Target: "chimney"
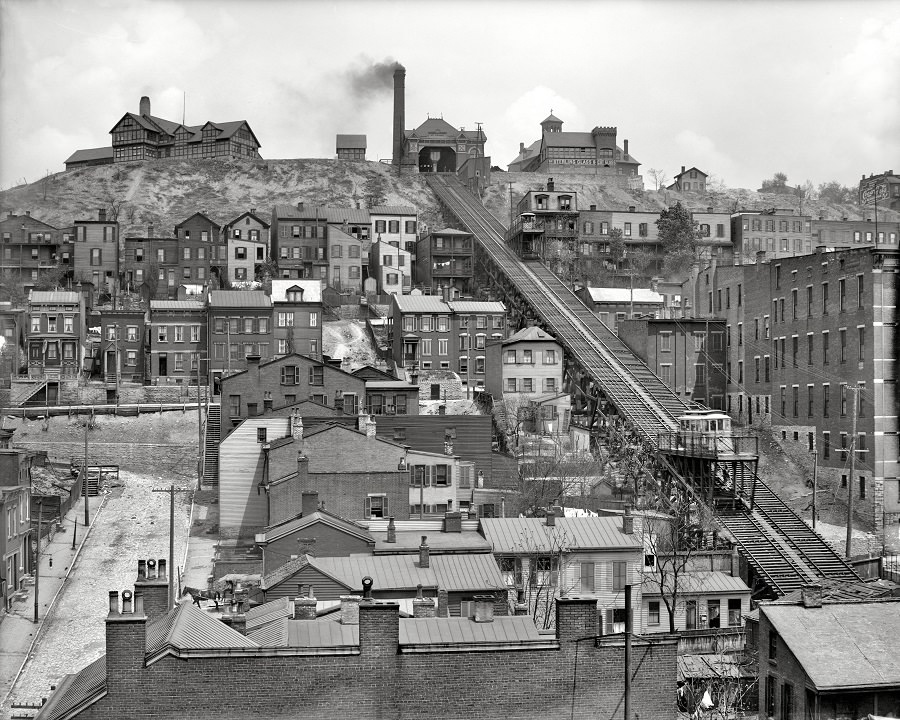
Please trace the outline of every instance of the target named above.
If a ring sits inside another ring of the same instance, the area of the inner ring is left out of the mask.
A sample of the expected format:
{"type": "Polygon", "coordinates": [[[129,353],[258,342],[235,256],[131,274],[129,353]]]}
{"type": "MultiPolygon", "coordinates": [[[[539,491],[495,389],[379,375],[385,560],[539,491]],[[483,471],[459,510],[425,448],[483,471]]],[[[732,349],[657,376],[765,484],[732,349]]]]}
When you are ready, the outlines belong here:
{"type": "Polygon", "coordinates": [[[98,219],[101,223],[106,221],[106,210],[105,208],[102,208],[98,209],[98,219]]]}
{"type": "Polygon", "coordinates": [[[298,201],[297,204],[297,208],[299,211],[303,211],[304,207],[304,205],[303,201],[298,201]]]}
{"type": "Polygon", "coordinates": [[[629,152],[629,143],[628,139],[624,139],[623,142],[623,154],[626,160],[628,158],[629,152]]]}
{"type": "Polygon", "coordinates": [[[363,592],[362,603],[366,604],[370,604],[374,602],[371,594],[374,581],[371,577],[365,576],[362,580],[363,592]]]}
{"type": "Polygon", "coordinates": [[[30,210],[26,210],[25,213],[26,217],[30,217],[31,216],[31,212],[30,210]]]}
{"type": "Polygon", "coordinates": [[[147,96],[141,96],[139,104],[139,115],[144,116],[151,116],[151,107],[150,98],[147,96]]]}
{"type": "Polygon", "coordinates": [[[549,193],[549,191],[554,191],[555,183],[554,185],[554,180],[551,176],[551,178],[549,178],[546,185],[546,189],[549,193]]]}
{"type": "MultiPolygon", "coordinates": [[[[294,619],[299,620],[316,620],[316,605],[317,601],[314,595],[313,585],[309,585],[308,590],[308,594],[305,596],[299,595],[294,602],[294,619]]],[[[300,588],[302,594],[302,585],[300,588]]]]}
{"type": "Polygon", "coordinates": [[[340,622],[344,625],[359,625],[359,609],[362,598],[358,595],[343,595],[339,597],[341,602],[340,611],[340,622]]]}
{"type": "Polygon", "coordinates": [[[707,207],[707,212],[709,213],[713,213],[714,209],[712,206],[708,206],[710,207],[707,207]]]}
{"type": "Polygon", "coordinates": [[[445,589],[438,589],[437,617],[445,618],[449,618],[449,604],[448,591],[445,589]]]}
{"type": "Polygon", "coordinates": [[[631,513],[631,507],[626,506],[623,517],[622,531],[625,534],[631,535],[634,534],[634,519],[631,513]]]}
{"type": "Polygon", "coordinates": [[[144,611],[148,619],[152,620],[164,614],[170,610],[168,595],[169,589],[166,574],[166,559],[160,559],[158,563],[152,559],[138,561],[138,576],[134,586],[135,595],[139,593],[143,596],[144,611]]]}
{"type": "Polygon", "coordinates": [[[819,584],[807,584],[802,586],[801,587],[801,592],[802,604],[804,608],[818,608],[822,607],[822,586],[819,584]]]}
{"type": "Polygon", "coordinates": [[[441,285],[441,295],[443,303],[449,303],[449,287],[445,285],[441,285]]]}
{"type": "Polygon", "coordinates": [[[106,619],[106,653],[107,687],[113,698],[117,692],[126,692],[144,666],[146,650],[146,628],[147,618],[144,613],[143,595],[134,596],[131,590],[124,590],[121,594],[122,605],[120,610],[120,594],[115,591],[109,591],[109,613],[106,619]]]}
{"type": "Polygon", "coordinates": [[[419,568],[430,568],[430,549],[427,543],[427,536],[423,535],[419,549],[419,568]]]}
{"type": "Polygon", "coordinates": [[[392,163],[397,166],[401,166],[405,137],[405,68],[398,64],[393,73],[394,84],[393,147],[392,163]]]}
{"type": "Polygon", "coordinates": [[[255,215],[256,213],[256,209],[254,208],[252,208],[249,210],[250,214],[255,215]]]}
{"type": "Polygon", "coordinates": [[[360,414],[358,418],[358,430],[361,432],[365,432],[366,428],[366,424],[368,416],[365,414],[360,414]]]}
{"type": "Polygon", "coordinates": [[[474,621],[477,623],[488,623],[493,621],[494,617],[494,597],[491,595],[474,595],[475,612],[474,621]]]}
{"type": "Polygon", "coordinates": [[[387,535],[386,542],[391,543],[396,543],[396,530],[394,516],[390,516],[387,528],[387,535]]]}
{"type": "Polygon", "coordinates": [[[260,363],[261,356],[257,354],[246,355],[246,361],[249,366],[256,366],[258,371],[258,367],[260,363]]]}
{"type": "Polygon", "coordinates": [[[371,439],[375,439],[376,435],[376,423],[372,416],[368,416],[365,425],[365,430],[367,438],[371,439]]]}
{"type": "Polygon", "coordinates": [[[556,637],[560,642],[561,650],[565,651],[574,652],[577,645],[577,640],[581,638],[596,636],[598,632],[598,621],[597,602],[596,598],[569,597],[561,598],[556,599],[556,637]]]}
{"type": "Polygon", "coordinates": [[[382,662],[386,664],[389,657],[391,663],[396,662],[396,657],[399,651],[399,603],[393,602],[373,603],[362,603],[359,608],[359,641],[360,655],[366,658],[378,657],[375,667],[380,667],[382,662]]]}
{"type": "Polygon", "coordinates": [[[592,211],[596,211],[597,208],[596,204],[591,204],[588,208],[592,211]]]}
{"type": "Polygon", "coordinates": [[[433,598],[424,598],[422,590],[422,585],[418,583],[416,596],[413,600],[413,618],[435,618],[435,604],[433,598]]]}
{"type": "Polygon", "coordinates": [[[685,166],[681,166],[681,170],[680,174],[684,174],[686,169],[685,166]]]}
{"type": "Polygon", "coordinates": [[[517,592],[517,597],[514,609],[514,615],[519,616],[524,616],[528,614],[528,606],[526,602],[524,589],[519,589],[517,592]]]}
{"type": "Polygon", "coordinates": [[[301,496],[302,510],[302,517],[307,517],[318,510],[318,491],[303,491],[301,496]]]}
{"type": "Polygon", "coordinates": [[[462,528],[461,527],[462,517],[460,512],[445,512],[444,527],[444,533],[461,533],[462,528]]]}
{"type": "Polygon", "coordinates": [[[731,575],[734,577],[740,577],[740,555],[738,551],[737,546],[732,548],[731,559],[731,575]]]}
{"type": "Polygon", "coordinates": [[[545,517],[545,525],[548,527],[555,527],[555,515],[554,508],[550,507],[548,510],[545,517]]]}
{"type": "Polygon", "coordinates": [[[298,408],[291,409],[290,422],[289,420],[291,436],[295,440],[302,441],[303,437],[303,428],[302,417],[298,408]]]}
{"type": "Polygon", "coordinates": [[[519,152],[520,156],[524,154],[525,150],[525,147],[524,142],[520,142],[520,148],[519,152]]]}
{"type": "Polygon", "coordinates": [[[297,460],[297,468],[296,483],[302,487],[308,481],[308,457],[302,453],[298,453],[297,460]]]}
{"type": "Polygon", "coordinates": [[[153,237],[154,229],[154,225],[151,223],[152,224],[148,224],[147,232],[147,236],[148,238],[152,238],[153,237]]]}
{"type": "Polygon", "coordinates": [[[246,619],[246,615],[248,594],[246,590],[241,590],[235,594],[234,603],[232,606],[232,614],[227,617],[232,628],[243,635],[247,635],[246,619]]]}
{"type": "Polygon", "coordinates": [[[636,206],[630,206],[629,205],[628,210],[630,213],[634,213],[636,209],[636,206]]]}

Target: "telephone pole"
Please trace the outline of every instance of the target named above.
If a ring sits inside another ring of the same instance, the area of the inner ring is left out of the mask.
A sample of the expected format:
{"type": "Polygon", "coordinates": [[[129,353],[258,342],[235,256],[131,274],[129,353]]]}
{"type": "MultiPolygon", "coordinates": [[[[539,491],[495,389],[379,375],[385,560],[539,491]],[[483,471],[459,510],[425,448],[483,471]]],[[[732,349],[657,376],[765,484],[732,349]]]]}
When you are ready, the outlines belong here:
{"type": "Polygon", "coordinates": [[[859,395],[859,385],[847,388],[853,395],[852,426],[850,448],[850,465],[848,482],[847,523],[845,553],[845,557],[849,559],[851,556],[852,532],[853,518],[852,520],[853,497],[853,491],[855,468],[857,429],[857,422],[859,395]]]}
{"type": "Polygon", "coordinates": [[[40,550],[42,526],[43,517],[42,508],[42,499],[38,503],[39,518],[35,556],[35,573],[34,596],[34,617],[33,622],[38,624],[39,618],[39,593],[40,559],[40,550]]]}
{"type": "MultiPolygon", "coordinates": [[[[84,520],[85,527],[89,527],[89,501],[88,478],[88,430],[90,419],[89,415],[85,420],[84,449],[84,453],[83,472],[82,479],[85,503],[84,508],[85,513],[84,520]]],[[[99,483],[99,475],[98,480],[99,483]]]]}
{"type": "Polygon", "coordinates": [[[174,577],[177,570],[174,564],[174,498],[176,490],[175,485],[171,484],[169,488],[153,488],[151,492],[164,492],[170,494],[170,519],[169,546],[169,579],[168,577],[169,589],[168,596],[169,608],[173,607],[175,603],[175,592],[174,577]]]}

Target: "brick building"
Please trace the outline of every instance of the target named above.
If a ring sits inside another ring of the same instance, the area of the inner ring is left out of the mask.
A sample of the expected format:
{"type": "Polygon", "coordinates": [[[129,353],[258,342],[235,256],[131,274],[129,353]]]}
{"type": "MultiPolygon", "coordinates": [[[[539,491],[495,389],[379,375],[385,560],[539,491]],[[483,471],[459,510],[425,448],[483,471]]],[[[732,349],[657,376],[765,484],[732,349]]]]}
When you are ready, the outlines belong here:
{"type": "Polygon", "coordinates": [[[888,717],[900,715],[900,668],[896,661],[896,638],[900,630],[900,601],[896,598],[864,602],[823,600],[821,586],[804,586],[801,602],[778,601],[760,604],[758,640],[759,666],[759,707],[761,715],[780,718],[888,717]]]}
{"type": "Polygon", "coordinates": [[[455,173],[468,158],[475,159],[484,158],[486,137],[479,124],[476,129],[455,128],[442,118],[429,118],[415,129],[403,131],[403,137],[398,139],[401,143],[401,156],[395,159],[395,164],[399,163],[406,167],[417,168],[419,173],[455,173]]]}
{"type": "Polygon", "coordinates": [[[327,230],[329,253],[327,285],[340,292],[357,294],[361,292],[363,276],[362,269],[364,263],[363,256],[362,241],[355,236],[334,225],[328,225],[327,230]]]}
{"type": "Polygon", "coordinates": [[[416,208],[409,206],[374,206],[368,210],[372,233],[372,241],[386,242],[415,255],[417,250],[418,230],[418,218],[416,208]]]}
{"type": "Polygon", "coordinates": [[[275,356],[295,353],[321,359],[323,310],[321,281],[315,280],[288,280],[272,279],[271,284],[271,297],[273,308],[273,331],[275,356]]]}
{"type": "Polygon", "coordinates": [[[238,283],[260,280],[261,265],[270,258],[269,224],[257,216],[255,209],[250,209],[224,225],[222,231],[226,246],[227,262],[227,275],[229,282],[238,283]]]}
{"type": "Polygon", "coordinates": [[[272,299],[261,291],[214,290],[209,293],[208,312],[208,346],[210,350],[210,373],[217,390],[221,378],[247,368],[247,356],[257,356],[264,362],[273,356],[272,299]]]}
{"type": "Polygon", "coordinates": [[[434,231],[418,241],[416,252],[416,285],[438,295],[445,287],[448,291],[448,298],[458,299],[460,295],[472,296],[475,290],[475,257],[473,236],[469,233],[450,228],[434,231]]]}
{"type": "Polygon", "coordinates": [[[810,228],[810,215],[796,215],[792,210],[773,209],[768,211],[742,211],[731,215],[731,235],[733,246],[733,256],[741,265],[757,262],[757,253],[765,253],[765,259],[771,259],[809,254],[814,250],[810,228]]]}
{"type": "Polygon", "coordinates": [[[31,493],[31,474],[32,456],[24,450],[0,449],[0,558],[4,581],[0,590],[0,619],[5,614],[15,593],[22,589],[24,576],[33,573],[33,559],[30,545],[31,523],[30,511],[31,493]]]}
{"type": "Polygon", "coordinates": [[[571,410],[571,396],[563,390],[564,367],[562,346],[550,335],[542,329],[532,326],[523,329],[502,341],[494,340],[487,343],[485,389],[496,401],[502,399],[509,402],[508,410],[520,412],[525,420],[524,431],[545,434],[567,433],[571,410]]]}
{"type": "Polygon", "coordinates": [[[900,235],[900,223],[881,220],[877,223],[877,229],[871,218],[856,220],[827,220],[823,218],[809,220],[813,247],[825,246],[831,249],[849,249],[857,247],[887,246],[897,248],[900,235]]]}
{"type": "MultiPolygon", "coordinates": [[[[556,601],[554,634],[540,634],[530,617],[494,616],[489,600],[476,601],[475,618],[438,617],[432,601],[421,600],[416,618],[400,618],[398,603],[347,600],[343,611],[318,618],[308,598],[296,598],[289,613],[267,622],[264,613],[233,613],[228,625],[187,602],[166,613],[166,584],[148,579],[144,568],[131,593],[110,592],[110,611],[106,620],[106,654],[78,673],[64,677],[35,720],[62,720],[68,718],[119,718],[124,711],[133,717],[179,718],[247,714],[238,707],[250,705],[261,720],[289,715],[329,717],[351,714],[363,718],[460,717],[460,701],[486,715],[500,715],[511,720],[558,717],[562,707],[574,718],[622,717],[624,690],[621,683],[624,645],[621,637],[602,637],[592,642],[578,641],[598,634],[596,599],[568,598],[556,601]],[[210,678],[219,678],[214,694],[210,692],[210,678]]],[[[676,638],[662,637],[650,642],[634,637],[631,648],[631,702],[643,717],[675,718],[676,638]]]]}
{"type": "Polygon", "coordinates": [[[556,191],[553,178],[549,178],[544,189],[528,191],[518,202],[515,209],[515,219],[506,234],[507,241],[520,256],[526,258],[538,257],[546,262],[554,253],[554,249],[560,246],[574,251],[577,245],[578,231],[578,210],[577,193],[569,190],[556,191]]]}
{"type": "Polygon", "coordinates": [[[215,274],[220,278],[224,277],[227,264],[227,246],[221,232],[221,225],[208,217],[204,212],[197,212],[174,227],[174,234],[178,242],[178,255],[177,262],[180,269],[179,284],[189,283],[204,285],[208,285],[211,275],[215,274]]]}
{"type": "Polygon", "coordinates": [[[688,319],[652,319],[622,320],[618,327],[619,337],[665,384],[685,399],[704,404],[714,409],[726,409],[726,327],[723,319],[688,319]]]}
{"type": "Polygon", "coordinates": [[[889,170],[877,175],[871,174],[867,177],[863,174],[859,186],[859,195],[861,203],[875,206],[871,199],[874,194],[873,187],[878,186],[877,197],[880,209],[889,208],[893,210],[900,210],[900,175],[895,174],[893,170],[889,170]]]}
{"type": "Polygon", "coordinates": [[[71,243],[66,243],[63,247],[63,233],[58,229],[31,216],[30,211],[26,211],[22,216],[9,212],[6,218],[0,220],[0,277],[4,283],[22,282],[26,287],[33,287],[43,272],[58,269],[61,265],[71,270],[71,243]]]}
{"type": "Polygon", "coordinates": [[[34,291],[30,292],[28,312],[29,316],[29,328],[27,336],[28,354],[28,377],[48,380],[75,379],[80,374],[83,364],[85,336],[85,306],[83,296],[77,292],[59,291],[34,291]]]}
{"type": "Polygon", "coordinates": [[[470,385],[483,386],[486,370],[485,352],[488,339],[503,339],[506,326],[505,306],[499,302],[467,301],[448,301],[436,296],[394,295],[392,299],[388,325],[388,341],[392,348],[394,361],[401,366],[412,368],[449,370],[457,373],[470,385]]]}
{"type": "Polygon", "coordinates": [[[74,226],[73,264],[74,278],[77,282],[91,282],[95,290],[101,293],[113,295],[118,287],[120,273],[119,228],[118,222],[107,217],[106,209],[99,209],[96,220],[76,220],[74,226]]]}
{"type": "Polygon", "coordinates": [[[585,287],[578,290],[577,294],[589,309],[594,311],[602,322],[617,332],[620,323],[629,318],[650,317],[656,317],[661,314],[664,306],[664,297],[654,290],[641,288],[609,288],[585,287]]]}
{"type": "MultiPolygon", "coordinates": [[[[101,336],[100,359],[100,373],[108,387],[116,388],[120,381],[130,381],[143,382],[147,377],[146,361],[147,325],[147,312],[140,309],[129,310],[104,308],[100,312],[101,336]]],[[[157,354],[157,369],[159,366],[159,358],[157,354]]],[[[188,328],[188,337],[192,333],[188,328]]]]}
{"type": "Polygon", "coordinates": [[[198,371],[201,385],[207,384],[209,371],[207,309],[203,302],[192,300],[152,300],[150,304],[148,342],[148,353],[149,363],[146,370],[153,385],[174,382],[188,385],[197,383],[198,371]]]}
{"type": "Polygon", "coordinates": [[[318,359],[296,353],[292,353],[269,361],[251,360],[246,369],[234,372],[221,380],[221,393],[223,405],[223,424],[237,424],[241,418],[252,417],[290,406],[305,400],[311,400],[325,407],[332,407],[347,415],[357,415],[366,404],[366,381],[318,359]]]}
{"type": "Polygon", "coordinates": [[[179,240],[174,237],[153,237],[153,226],[149,226],[146,237],[130,237],[124,239],[120,265],[124,289],[139,291],[143,296],[152,300],[176,299],[181,275],[179,260],[179,240]]]}

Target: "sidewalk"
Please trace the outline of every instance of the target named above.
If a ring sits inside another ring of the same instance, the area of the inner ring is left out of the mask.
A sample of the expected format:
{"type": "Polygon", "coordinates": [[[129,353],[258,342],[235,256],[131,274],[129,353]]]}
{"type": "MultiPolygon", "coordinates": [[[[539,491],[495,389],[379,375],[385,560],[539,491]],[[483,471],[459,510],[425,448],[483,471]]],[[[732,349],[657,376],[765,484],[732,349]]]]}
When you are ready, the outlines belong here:
{"type": "MultiPolygon", "coordinates": [[[[4,704],[21,670],[40,634],[44,624],[62,587],[77,562],[82,547],[91,530],[85,531],[84,522],[84,499],[80,498],[78,502],[68,511],[63,521],[64,531],[57,532],[42,550],[40,556],[38,622],[34,622],[35,589],[32,576],[25,588],[27,597],[12,602],[9,612],[1,616],[0,625],[0,705],[4,704]],[[77,519],[75,538],[76,548],[72,548],[74,527],[77,519]]],[[[95,523],[96,516],[105,504],[105,496],[92,497],[89,507],[91,526],[95,523]]]]}

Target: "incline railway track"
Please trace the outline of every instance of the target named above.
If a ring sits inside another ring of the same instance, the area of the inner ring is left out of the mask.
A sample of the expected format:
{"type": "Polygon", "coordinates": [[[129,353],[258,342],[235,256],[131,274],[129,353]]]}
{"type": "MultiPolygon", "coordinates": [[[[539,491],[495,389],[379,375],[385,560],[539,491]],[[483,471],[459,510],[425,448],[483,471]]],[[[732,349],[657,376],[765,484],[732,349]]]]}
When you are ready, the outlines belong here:
{"type": "Polygon", "coordinates": [[[655,447],[659,433],[671,431],[677,428],[677,417],[687,411],[687,405],[666,386],[552,273],[539,263],[522,261],[505,245],[503,225],[485,210],[478,200],[456,181],[440,177],[428,177],[429,185],[444,204],[471,232],[497,268],[505,274],[581,367],[602,390],[624,419],[629,421],[635,430],[655,447]]]}

